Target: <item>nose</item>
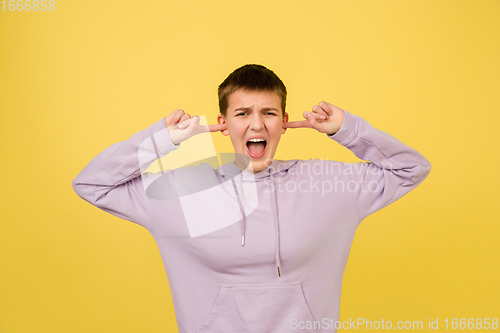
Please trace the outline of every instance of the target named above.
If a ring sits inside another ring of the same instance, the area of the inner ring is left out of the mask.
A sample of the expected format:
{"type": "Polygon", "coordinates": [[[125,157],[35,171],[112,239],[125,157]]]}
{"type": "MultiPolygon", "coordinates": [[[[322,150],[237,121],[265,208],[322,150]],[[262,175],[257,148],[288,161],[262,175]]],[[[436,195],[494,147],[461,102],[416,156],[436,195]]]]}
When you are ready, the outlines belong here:
{"type": "Polygon", "coordinates": [[[249,127],[253,130],[258,132],[264,128],[264,121],[263,116],[259,113],[255,112],[251,114],[249,127]]]}

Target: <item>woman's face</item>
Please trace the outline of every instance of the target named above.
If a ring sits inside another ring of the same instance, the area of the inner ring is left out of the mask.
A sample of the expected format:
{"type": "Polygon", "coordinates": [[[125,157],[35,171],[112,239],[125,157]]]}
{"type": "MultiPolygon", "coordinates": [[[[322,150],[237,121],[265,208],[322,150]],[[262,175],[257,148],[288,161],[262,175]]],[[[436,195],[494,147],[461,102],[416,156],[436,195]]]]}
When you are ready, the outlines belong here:
{"type": "MultiPolygon", "coordinates": [[[[281,99],[275,92],[267,91],[248,91],[239,89],[228,96],[228,107],[225,117],[220,114],[218,114],[218,124],[226,123],[227,130],[222,133],[230,136],[236,157],[240,154],[248,156],[254,173],[261,171],[267,167],[271,162],[276,152],[281,135],[285,133],[286,129],[282,127],[283,122],[288,120],[288,114],[283,118],[281,107],[281,99]]],[[[242,169],[247,169],[246,163],[240,159],[236,158],[235,164],[242,169]]]]}

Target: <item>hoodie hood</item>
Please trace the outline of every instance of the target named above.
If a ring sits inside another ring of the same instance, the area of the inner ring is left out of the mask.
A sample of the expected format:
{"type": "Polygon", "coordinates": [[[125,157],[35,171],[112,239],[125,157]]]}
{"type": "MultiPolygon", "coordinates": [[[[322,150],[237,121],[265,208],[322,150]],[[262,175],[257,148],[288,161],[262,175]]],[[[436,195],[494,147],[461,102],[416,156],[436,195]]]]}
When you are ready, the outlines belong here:
{"type": "Polygon", "coordinates": [[[290,160],[286,161],[280,160],[273,160],[271,164],[260,172],[254,173],[243,170],[236,166],[234,161],[219,167],[219,171],[223,176],[227,178],[242,177],[242,181],[260,181],[265,180],[282,172],[285,172],[293,166],[298,163],[298,160],[290,160]]]}
{"type": "Polygon", "coordinates": [[[273,215],[275,230],[275,258],[278,276],[281,277],[280,248],[279,218],[277,204],[277,198],[274,180],[275,177],[281,177],[287,174],[289,169],[299,162],[296,160],[291,160],[287,161],[279,160],[273,160],[269,166],[259,172],[255,173],[250,172],[241,169],[235,165],[234,161],[228,163],[223,166],[219,167],[219,172],[225,181],[232,181],[234,191],[239,205],[242,218],[240,222],[241,238],[241,246],[245,246],[246,216],[244,210],[244,204],[240,195],[243,182],[253,182],[268,181],[272,194],[271,204],[273,208],[273,215]]]}

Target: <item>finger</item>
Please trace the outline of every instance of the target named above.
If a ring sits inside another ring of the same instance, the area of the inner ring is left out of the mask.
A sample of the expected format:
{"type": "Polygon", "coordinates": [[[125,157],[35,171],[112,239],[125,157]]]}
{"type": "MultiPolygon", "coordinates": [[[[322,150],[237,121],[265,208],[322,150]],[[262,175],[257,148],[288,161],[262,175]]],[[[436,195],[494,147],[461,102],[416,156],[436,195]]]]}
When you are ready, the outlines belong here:
{"type": "Polygon", "coordinates": [[[190,119],[190,115],[188,114],[182,114],[182,117],[180,114],[178,115],[179,119],[177,123],[178,124],[178,128],[183,129],[181,128],[186,128],[189,124],[190,123],[185,123],[187,122],[185,121],[190,119]],[[184,124],[183,126],[179,126],[182,124],[184,124]]]}
{"type": "Polygon", "coordinates": [[[308,127],[314,128],[314,126],[317,121],[316,117],[315,117],[314,113],[307,113],[306,115],[308,127]]]}
{"type": "Polygon", "coordinates": [[[312,109],[314,113],[320,115],[319,119],[329,119],[329,113],[321,107],[317,105],[314,105],[312,109]]]}
{"type": "Polygon", "coordinates": [[[171,114],[166,117],[166,122],[169,126],[174,124],[177,123],[184,113],[185,112],[181,109],[174,110],[171,114]]]}
{"type": "Polygon", "coordinates": [[[312,115],[315,119],[320,120],[325,120],[326,118],[326,116],[325,115],[313,112],[309,112],[305,111],[303,114],[304,118],[308,119],[308,115],[312,115]]]}
{"type": "Polygon", "coordinates": [[[178,123],[177,128],[182,129],[183,129],[187,128],[190,124],[193,118],[189,118],[187,119],[186,119],[178,123]]]}
{"type": "Polygon", "coordinates": [[[180,118],[179,122],[181,122],[185,120],[190,118],[190,115],[189,114],[185,114],[180,118]]]}
{"type": "Polygon", "coordinates": [[[196,115],[191,118],[188,114],[190,122],[188,124],[189,127],[196,127],[196,125],[198,125],[200,121],[200,117],[196,115]]]}
{"type": "Polygon", "coordinates": [[[227,125],[225,124],[216,124],[214,125],[208,125],[209,131],[211,132],[215,132],[220,131],[227,130],[227,125]]]}
{"type": "Polygon", "coordinates": [[[292,121],[290,122],[283,122],[283,128],[301,128],[308,127],[308,122],[306,121],[292,121]]]}
{"type": "Polygon", "coordinates": [[[324,111],[328,113],[329,116],[333,115],[333,105],[325,101],[323,101],[318,104],[324,111]]]}

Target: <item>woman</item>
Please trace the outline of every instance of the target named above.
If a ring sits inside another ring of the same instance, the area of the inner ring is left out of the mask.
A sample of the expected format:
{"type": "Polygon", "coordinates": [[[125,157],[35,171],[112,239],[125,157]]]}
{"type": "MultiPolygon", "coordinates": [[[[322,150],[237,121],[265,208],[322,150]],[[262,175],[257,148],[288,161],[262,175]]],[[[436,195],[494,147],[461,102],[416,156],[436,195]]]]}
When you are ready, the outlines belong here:
{"type": "Polygon", "coordinates": [[[201,126],[199,118],[177,110],[126,140],[112,145],[93,159],[73,181],[73,187],[79,196],[103,210],[146,227],[157,242],[168,276],[180,332],[336,332],[338,320],[342,279],[350,248],[357,226],[366,216],[395,201],[421,183],[430,172],[430,164],[421,154],[389,135],[374,128],[361,118],[323,101],[305,113],[303,121],[289,122],[286,108],[286,87],[271,70],[259,65],[246,65],[232,72],[219,87],[219,113],[217,125],[201,126]],[[182,142],[195,135],[209,131],[219,131],[225,136],[229,135],[234,149],[234,160],[215,169],[206,163],[153,174],[143,172],[156,160],[179,148],[182,142]],[[316,160],[273,160],[281,137],[287,129],[299,127],[314,129],[349,149],[359,158],[370,162],[350,163],[316,160]]]}

